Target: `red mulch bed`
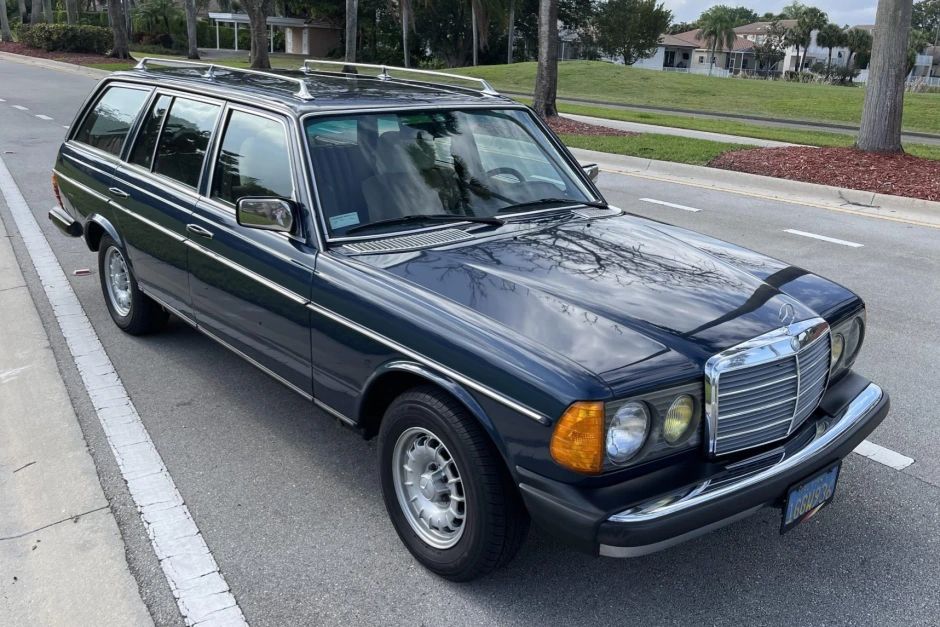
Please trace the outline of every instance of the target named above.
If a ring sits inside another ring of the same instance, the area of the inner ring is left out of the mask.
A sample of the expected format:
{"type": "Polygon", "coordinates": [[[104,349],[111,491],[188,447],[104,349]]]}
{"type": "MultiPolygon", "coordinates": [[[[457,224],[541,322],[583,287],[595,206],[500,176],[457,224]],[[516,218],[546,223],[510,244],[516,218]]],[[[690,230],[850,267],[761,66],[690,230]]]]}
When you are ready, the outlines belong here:
{"type": "Polygon", "coordinates": [[[761,148],[733,151],[722,154],[710,162],[710,167],[885,194],[940,201],[940,161],[921,158],[903,154],[895,155],[868,153],[851,148],[786,147],[782,148],[761,148]]]}
{"type": "Polygon", "coordinates": [[[554,132],[558,134],[565,134],[595,136],[632,136],[637,135],[637,133],[621,130],[599,125],[589,124],[558,116],[554,116],[547,119],[547,123],[554,132]]]}
{"type": "Polygon", "coordinates": [[[83,65],[114,62],[119,60],[103,55],[84,53],[75,53],[56,51],[46,51],[42,49],[29,47],[21,43],[13,42],[0,42],[0,52],[4,52],[26,56],[43,58],[83,65]]]}

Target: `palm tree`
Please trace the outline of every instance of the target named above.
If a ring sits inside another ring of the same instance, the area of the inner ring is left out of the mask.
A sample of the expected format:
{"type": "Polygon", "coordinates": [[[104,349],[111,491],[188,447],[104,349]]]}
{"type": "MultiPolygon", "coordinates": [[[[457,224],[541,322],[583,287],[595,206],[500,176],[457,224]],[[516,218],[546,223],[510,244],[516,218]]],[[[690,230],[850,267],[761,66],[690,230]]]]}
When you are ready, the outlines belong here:
{"type": "Polygon", "coordinates": [[[870,53],[872,45],[872,34],[866,30],[853,28],[846,32],[846,42],[845,44],[848,49],[848,56],[846,62],[846,67],[851,67],[853,58],[855,55],[870,53]]]}
{"type": "Polygon", "coordinates": [[[830,78],[831,70],[832,56],[833,48],[837,47],[844,46],[846,42],[846,36],[844,30],[834,23],[829,23],[819,30],[817,34],[817,45],[828,49],[828,55],[826,73],[826,78],[830,78]]]}
{"type": "Polygon", "coordinates": [[[403,64],[406,68],[410,67],[409,40],[409,30],[411,29],[413,20],[411,0],[398,0],[402,29],[403,60],[403,64]]]}
{"type": "Polygon", "coordinates": [[[12,42],[12,36],[9,25],[6,0],[0,0],[0,41],[7,42],[12,42]]]}
{"type": "Polygon", "coordinates": [[[801,59],[798,54],[798,61],[797,71],[801,72],[805,62],[805,58],[812,40],[812,32],[824,28],[829,22],[827,14],[819,9],[814,7],[805,7],[802,11],[797,19],[797,24],[794,30],[794,35],[798,38],[802,45],[803,49],[803,54],[801,59]]]}
{"type": "Polygon", "coordinates": [[[187,53],[188,59],[199,59],[197,32],[197,17],[195,0],[183,0],[186,17],[186,25],[188,49],[187,53]]]}
{"type": "Polygon", "coordinates": [[[508,49],[507,58],[507,63],[509,64],[513,63],[513,53],[515,29],[514,30],[515,14],[515,0],[509,0],[508,17],[507,44],[508,49]]]}
{"type": "Polygon", "coordinates": [[[735,20],[730,8],[723,5],[718,5],[709,9],[702,14],[699,20],[700,29],[695,38],[705,41],[707,46],[710,51],[709,76],[711,76],[716,54],[719,46],[732,50],[737,36],[735,32],[735,20]]]}
{"type": "Polygon", "coordinates": [[[557,116],[556,98],[558,71],[558,32],[557,28],[558,0],[539,0],[538,27],[538,56],[537,71],[533,103],[533,109],[543,118],[557,116]]]}
{"type": "Polygon", "coordinates": [[[348,63],[356,63],[358,23],[358,0],[346,0],[345,5],[345,61],[348,63]]]}

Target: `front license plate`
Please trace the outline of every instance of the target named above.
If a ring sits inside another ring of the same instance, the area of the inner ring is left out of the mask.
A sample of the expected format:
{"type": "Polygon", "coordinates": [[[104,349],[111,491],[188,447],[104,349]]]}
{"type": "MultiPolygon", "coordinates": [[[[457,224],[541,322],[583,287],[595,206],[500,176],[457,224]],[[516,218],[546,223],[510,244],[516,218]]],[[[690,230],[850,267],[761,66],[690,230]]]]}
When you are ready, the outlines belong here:
{"type": "Polygon", "coordinates": [[[841,461],[833,465],[789,489],[786,497],[781,528],[781,534],[785,533],[801,522],[810,518],[826,505],[832,501],[841,466],[841,461]]]}

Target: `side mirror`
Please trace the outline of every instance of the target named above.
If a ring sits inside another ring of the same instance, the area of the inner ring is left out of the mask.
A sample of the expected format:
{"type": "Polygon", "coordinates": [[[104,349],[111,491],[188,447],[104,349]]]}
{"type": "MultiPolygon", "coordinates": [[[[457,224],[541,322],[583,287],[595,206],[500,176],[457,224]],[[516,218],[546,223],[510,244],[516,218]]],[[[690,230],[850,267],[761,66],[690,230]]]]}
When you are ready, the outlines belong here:
{"type": "Polygon", "coordinates": [[[273,197],[241,197],[236,204],[236,220],[238,224],[250,228],[288,233],[292,231],[294,225],[296,206],[294,202],[286,199],[273,197]]]}
{"type": "Polygon", "coordinates": [[[596,181],[599,174],[599,166],[593,163],[591,164],[582,164],[581,166],[584,171],[587,175],[592,181],[596,181]]]}

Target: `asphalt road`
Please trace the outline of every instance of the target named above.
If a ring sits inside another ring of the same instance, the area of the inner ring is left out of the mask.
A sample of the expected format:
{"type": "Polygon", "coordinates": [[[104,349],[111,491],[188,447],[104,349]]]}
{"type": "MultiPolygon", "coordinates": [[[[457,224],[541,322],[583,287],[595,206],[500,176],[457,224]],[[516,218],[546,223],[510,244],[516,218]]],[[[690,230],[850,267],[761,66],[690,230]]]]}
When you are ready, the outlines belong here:
{"type": "MultiPolygon", "coordinates": [[[[510,567],[478,582],[461,585],[446,582],[419,568],[397,539],[382,504],[375,466],[375,448],[260,372],[179,322],[157,336],[136,338],[120,333],[109,319],[99,289],[95,256],[78,240],[62,237],[44,216],[53,203],[48,174],[64,130],[95,81],[77,76],[0,61],[0,153],[34,212],[250,624],[259,625],[314,624],[783,624],[940,625],[940,396],[935,356],[940,354],[940,234],[938,230],[604,172],[599,182],[609,200],[630,210],[709,233],[791,261],[847,284],[868,301],[869,335],[857,368],[892,393],[893,411],[871,440],[917,460],[900,472],[853,454],[846,462],[834,503],[815,519],[779,537],[779,512],[769,511],[663,553],[632,560],[595,559],[573,551],[536,529],[510,567]],[[856,247],[785,233],[787,228],[863,244],[856,247]],[[647,198],[701,209],[697,213],[641,200],[647,198]],[[93,269],[91,276],[73,276],[81,267],[93,269]]],[[[157,624],[178,624],[180,618],[35,275],[15,234],[13,240],[127,546],[130,566],[157,624]]],[[[0,214],[9,232],[16,233],[8,209],[0,198],[0,214]]]]}

